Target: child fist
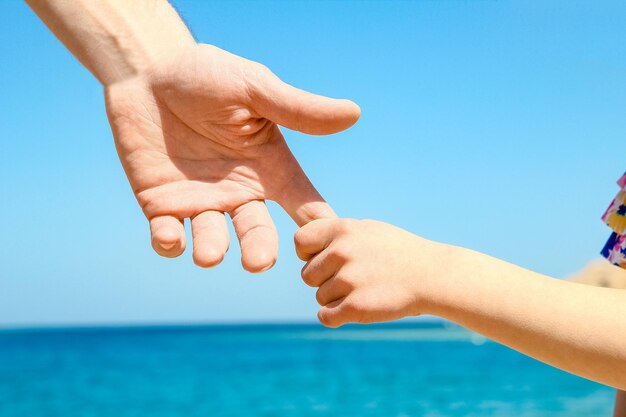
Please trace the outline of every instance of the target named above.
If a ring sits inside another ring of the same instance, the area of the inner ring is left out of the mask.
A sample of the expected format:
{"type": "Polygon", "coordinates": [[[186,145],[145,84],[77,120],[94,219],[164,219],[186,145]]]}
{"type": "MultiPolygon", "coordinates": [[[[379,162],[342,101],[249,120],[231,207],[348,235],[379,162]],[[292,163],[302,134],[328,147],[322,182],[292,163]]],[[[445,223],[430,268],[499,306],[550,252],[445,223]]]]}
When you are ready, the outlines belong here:
{"type": "Polygon", "coordinates": [[[302,277],[305,283],[318,289],[316,296],[318,302],[322,307],[317,314],[320,322],[329,327],[338,327],[349,322],[368,323],[395,320],[406,316],[422,314],[428,297],[430,283],[437,267],[444,264],[447,246],[425,240],[391,225],[371,220],[333,219],[323,219],[311,222],[298,230],[295,236],[296,251],[299,258],[307,262],[302,271],[302,277]]]}

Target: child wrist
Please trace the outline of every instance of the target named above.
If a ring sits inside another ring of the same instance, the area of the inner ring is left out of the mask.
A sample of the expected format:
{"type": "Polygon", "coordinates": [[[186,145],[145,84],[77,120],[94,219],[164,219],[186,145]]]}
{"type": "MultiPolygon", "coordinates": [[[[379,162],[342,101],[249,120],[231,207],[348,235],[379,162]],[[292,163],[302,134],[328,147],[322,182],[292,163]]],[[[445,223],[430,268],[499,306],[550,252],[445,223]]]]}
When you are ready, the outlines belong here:
{"type": "Polygon", "coordinates": [[[462,256],[462,248],[450,245],[440,243],[432,242],[435,246],[430,261],[430,266],[419,271],[417,276],[421,277],[418,288],[418,315],[440,315],[452,302],[450,299],[451,291],[448,290],[452,285],[457,274],[459,260],[462,256]]]}

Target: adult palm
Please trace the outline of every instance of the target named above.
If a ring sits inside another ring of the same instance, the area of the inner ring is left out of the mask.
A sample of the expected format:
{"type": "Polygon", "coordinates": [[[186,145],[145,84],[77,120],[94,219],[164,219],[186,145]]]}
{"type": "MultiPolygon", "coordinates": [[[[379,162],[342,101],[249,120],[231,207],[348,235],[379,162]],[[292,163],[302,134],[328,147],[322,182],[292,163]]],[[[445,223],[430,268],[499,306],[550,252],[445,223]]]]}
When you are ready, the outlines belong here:
{"type": "Polygon", "coordinates": [[[276,260],[278,244],[277,234],[264,202],[268,199],[278,202],[299,225],[319,217],[333,217],[334,213],[314,188],[290,151],[277,124],[309,134],[326,134],[338,132],[353,125],[359,117],[359,109],[353,102],[316,96],[285,84],[265,67],[209,45],[198,45],[187,49],[134,78],[106,87],[107,110],[119,156],[136,197],[150,223],[153,248],[161,255],[171,257],[180,255],[186,247],[183,220],[190,217],[193,239],[193,258],[198,265],[208,267],[219,263],[228,249],[229,239],[224,212],[230,215],[242,249],[242,264],[248,271],[259,272],[270,268],[276,260]]]}

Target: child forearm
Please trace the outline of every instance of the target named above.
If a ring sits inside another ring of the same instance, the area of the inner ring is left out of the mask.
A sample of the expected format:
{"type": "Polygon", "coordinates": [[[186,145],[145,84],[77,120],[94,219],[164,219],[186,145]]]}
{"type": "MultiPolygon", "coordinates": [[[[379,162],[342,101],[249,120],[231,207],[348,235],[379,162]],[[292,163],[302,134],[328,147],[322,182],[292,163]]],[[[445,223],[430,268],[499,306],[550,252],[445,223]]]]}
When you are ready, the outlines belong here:
{"type": "Polygon", "coordinates": [[[47,26],[100,82],[107,85],[129,78],[141,72],[160,59],[187,45],[195,43],[192,36],[174,9],[164,0],[25,0],[47,26]]]}
{"type": "Polygon", "coordinates": [[[551,278],[476,252],[453,247],[452,264],[442,277],[433,277],[434,284],[424,311],[453,321],[539,360],[580,376],[622,389],[626,389],[626,292],[620,290],[592,287],[551,278]]]}
{"type": "Polygon", "coordinates": [[[369,323],[392,320],[410,315],[430,314],[449,319],[530,356],[580,376],[622,389],[626,389],[626,291],[592,287],[551,278],[473,251],[429,241],[387,224],[365,220],[338,219],[314,221],[300,229],[295,235],[296,249],[299,257],[307,262],[301,275],[307,284],[318,288],[317,299],[321,306],[318,316],[323,324],[334,328],[349,322],[369,323]]]}

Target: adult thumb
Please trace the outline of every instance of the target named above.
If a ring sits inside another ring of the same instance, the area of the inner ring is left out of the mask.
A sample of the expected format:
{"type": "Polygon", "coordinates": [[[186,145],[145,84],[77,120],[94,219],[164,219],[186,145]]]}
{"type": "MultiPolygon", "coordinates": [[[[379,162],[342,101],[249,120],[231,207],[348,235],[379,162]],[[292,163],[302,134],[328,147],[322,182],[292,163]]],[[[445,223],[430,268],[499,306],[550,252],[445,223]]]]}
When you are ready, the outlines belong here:
{"type": "Polygon", "coordinates": [[[353,101],[342,99],[335,99],[313,94],[294,87],[282,81],[268,69],[263,67],[259,73],[252,92],[253,108],[261,116],[287,128],[308,134],[321,135],[336,133],[346,129],[354,125],[360,116],[360,108],[353,101]]]}

